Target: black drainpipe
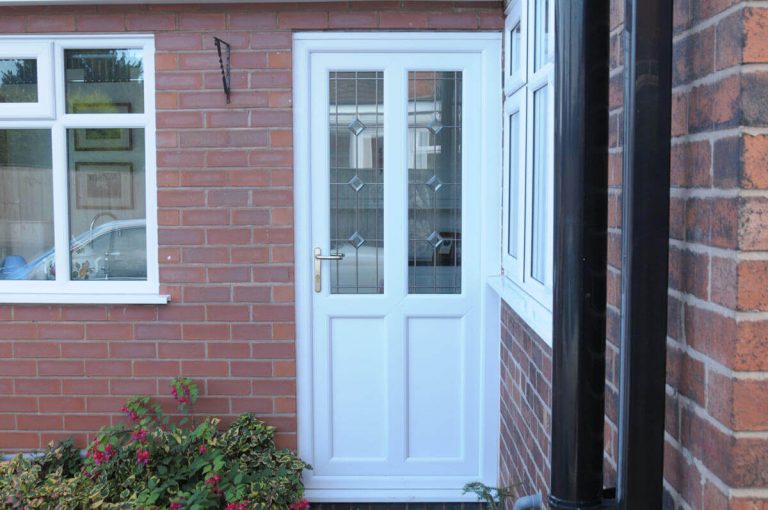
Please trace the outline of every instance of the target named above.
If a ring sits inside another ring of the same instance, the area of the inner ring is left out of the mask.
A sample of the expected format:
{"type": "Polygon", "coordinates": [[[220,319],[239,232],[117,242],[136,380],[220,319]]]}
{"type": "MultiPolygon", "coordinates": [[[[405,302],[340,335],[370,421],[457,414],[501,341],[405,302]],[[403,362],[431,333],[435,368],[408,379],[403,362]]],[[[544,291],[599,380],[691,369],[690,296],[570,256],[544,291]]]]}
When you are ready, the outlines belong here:
{"type": "Polygon", "coordinates": [[[552,509],[583,509],[600,508],[603,500],[603,481],[606,277],[607,255],[607,196],[609,31],[610,9],[609,0],[558,0],[556,5],[555,154],[555,223],[553,325],[553,374],[551,480],[550,505],[552,509]]]}
{"type": "Polygon", "coordinates": [[[663,455],[664,435],[668,272],[671,110],[672,0],[626,0],[624,108],[624,160],[623,175],[621,369],[619,418],[619,445],[617,498],[621,510],[642,510],[662,508],[663,455]]]}

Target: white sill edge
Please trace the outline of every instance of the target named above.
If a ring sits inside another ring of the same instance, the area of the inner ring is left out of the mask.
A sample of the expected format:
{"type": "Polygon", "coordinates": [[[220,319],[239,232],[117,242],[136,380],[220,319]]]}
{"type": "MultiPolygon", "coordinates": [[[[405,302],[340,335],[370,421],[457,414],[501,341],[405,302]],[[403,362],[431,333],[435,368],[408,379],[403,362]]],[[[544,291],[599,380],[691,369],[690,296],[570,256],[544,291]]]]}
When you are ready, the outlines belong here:
{"type": "Polygon", "coordinates": [[[515,311],[526,323],[548,346],[552,347],[552,337],[553,319],[552,312],[526,293],[506,277],[501,275],[489,277],[487,280],[489,287],[515,311]]]}
{"type": "Polygon", "coordinates": [[[117,304],[166,304],[170,302],[170,295],[158,294],[132,294],[128,293],[112,294],[104,294],[94,293],[90,294],[38,293],[0,293],[0,304],[117,304]]]}

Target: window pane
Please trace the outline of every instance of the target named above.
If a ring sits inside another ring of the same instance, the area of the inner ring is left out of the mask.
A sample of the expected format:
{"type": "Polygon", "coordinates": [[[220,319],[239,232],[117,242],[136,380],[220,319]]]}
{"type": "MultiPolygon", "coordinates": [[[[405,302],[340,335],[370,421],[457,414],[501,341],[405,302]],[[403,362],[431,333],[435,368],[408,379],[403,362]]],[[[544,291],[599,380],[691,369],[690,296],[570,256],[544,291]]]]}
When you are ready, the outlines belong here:
{"type": "Polygon", "coordinates": [[[462,72],[409,72],[408,134],[409,148],[409,292],[413,294],[438,293],[461,294],[461,231],[462,215],[461,122],[462,72]]]}
{"type": "Polygon", "coordinates": [[[551,241],[548,236],[547,221],[547,193],[549,185],[547,153],[548,113],[547,87],[546,86],[534,92],[533,105],[534,112],[533,123],[533,164],[532,219],[533,223],[532,234],[532,259],[531,276],[542,284],[546,284],[546,263],[548,259],[547,255],[550,249],[551,241]]]}
{"type": "Polygon", "coordinates": [[[383,294],[383,249],[384,245],[383,232],[383,72],[331,72],[330,77],[330,220],[330,244],[332,252],[345,254],[343,261],[330,261],[332,294],[383,294]]]}
{"type": "Polygon", "coordinates": [[[519,23],[511,30],[510,37],[510,74],[514,76],[521,71],[521,53],[523,49],[521,33],[521,24],[519,23]]]}
{"type": "Polygon", "coordinates": [[[509,118],[508,148],[509,166],[508,191],[508,245],[507,250],[509,255],[514,258],[518,258],[518,220],[520,212],[519,187],[520,157],[520,116],[519,112],[515,112],[509,118]]]}
{"type": "Polygon", "coordinates": [[[65,50],[66,106],[68,113],[144,113],[144,87],[142,50],[134,49],[90,49],[86,50],[65,50]]]}
{"type": "Polygon", "coordinates": [[[548,22],[549,16],[549,0],[535,0],[534,41],[534,70],[540,69],[547,61],[549,49],[548,47],[549,41],[549,26],[548,22]]]}
{"type": "Polygon", "coordinates": [[[12,130],[0,130],[0,228],[0,279],[19,280],[42,280],[55,278],[53,269],[54,255],[51,136],[49,129],[12,130]]]}
{"type": "Polygon", "coordinates": [[[36,59],[0,59],[0,103],[35,103],[38,101],[37,78],[37,63],[36,59]]]}
{"type": "Polygon", "coordinates": [[[147,275],[144,134],[144,129],[99,128],[95,129],[71,129],[67,130],[68,154],[69,208],[71,268],[71,280],[146,280],[147,275]]]}

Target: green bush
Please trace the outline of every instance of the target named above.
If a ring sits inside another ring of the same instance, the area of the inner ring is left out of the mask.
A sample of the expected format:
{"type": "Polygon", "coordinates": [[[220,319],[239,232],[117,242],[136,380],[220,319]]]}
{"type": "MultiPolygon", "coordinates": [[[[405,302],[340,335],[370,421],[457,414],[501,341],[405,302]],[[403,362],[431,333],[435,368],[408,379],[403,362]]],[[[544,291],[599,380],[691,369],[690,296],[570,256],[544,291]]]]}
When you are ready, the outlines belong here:
{"type": "Polygon", "coordinates": [[[302,471],[310,467],[288,450],[277,450],[274,440],[274,428],[266,425],[251,414],[243,414],[225,431],[218,430],[219,420],[208,418],[196,423],[188,412],[198,398],[197,386],[186,378],[172,381],[172,392],[183,417],[177,424],[162,412],[159,406],[147,397],[133,397],[122,409],[129,418],[130,424],[104,428],[88,448],[84,460],[69,441],[53,446],[37,457],[19,456],[0,466],[0,502],[8,509],[83,510],[88,509],[111,510],[157,509],[180,510],[267,510],[306,510],[310,506],[303,498],[302,471]]]}

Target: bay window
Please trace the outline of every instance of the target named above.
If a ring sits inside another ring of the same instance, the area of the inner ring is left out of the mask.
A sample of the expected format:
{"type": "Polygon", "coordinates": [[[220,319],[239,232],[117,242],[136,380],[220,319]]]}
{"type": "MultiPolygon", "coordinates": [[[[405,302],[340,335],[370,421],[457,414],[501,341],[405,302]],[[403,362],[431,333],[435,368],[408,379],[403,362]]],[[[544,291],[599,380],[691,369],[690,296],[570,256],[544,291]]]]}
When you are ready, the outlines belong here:
{"type": "Polygon", "coordinates": [[[554,63],[553,0],[513,0],[508,7],[505,30],[504,141],[503,241],[502,265],[503,273],[524,298],[551,313],[552,292],[553,214],[554,63]]]}
{"type": "Polygon", "coordinates": [[[151,37],[123,36],[119,38],[101,37],[46,37],[0,38],[0,257],[0,302],[123,303],[165,302],[159,294],[157,248],[154,123],[154,49],[151,37]]]}

